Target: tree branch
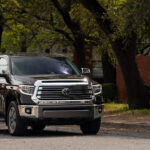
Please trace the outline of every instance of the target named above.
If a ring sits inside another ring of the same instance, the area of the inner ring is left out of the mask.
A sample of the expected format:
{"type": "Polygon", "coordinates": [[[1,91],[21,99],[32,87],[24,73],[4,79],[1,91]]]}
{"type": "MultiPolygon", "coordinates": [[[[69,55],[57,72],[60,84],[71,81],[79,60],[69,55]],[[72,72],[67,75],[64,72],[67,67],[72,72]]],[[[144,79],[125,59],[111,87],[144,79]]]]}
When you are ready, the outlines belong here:
{"type": "Polygon", "coordinates": [[[68,35],[70,34],[65,31],[60,29],[55,28],[55,31],[60,33],[64,35],[69,41],[73,43],[75,41],[68,35]]]}
{"type": "Polygon", "coordinates": [[[106,11],[97,1],[98,0],[80,0],[80,1],[83,5],[83,6],[89,10],[91,11],[94,16],[94,17],[97,21],[100,26],[105,33],[110,35],[110,34],[114,33],[114,31],[111,27],[112,21],[111,23],[110,19],[107,18],[107,15],[105,18],[104,14],[105,16],[107,12],[106,11]]]}
{"type": "Polygon", "coordinates": [[[69,35],[69,33],[61,29],[55,28],[52,15],[50,15],[50,20],[48,19],[42,18],[37,15],[32,16],[34,17],[38,20],[48,22],[50,25],[51,23],[51,25],[53,28],[53,30],[65,36],[66,38],[67,39],[71,42],[73,43],[74,41],[69,35]]]}
{"type": "Polygon", "coordinates": [[[61,15],[62,16],[64,21],[67,26],[72,32],[74,34],[75,34],[80,31],[81,31],[80,28],[80,26],[78,24],[71,20],[70,16],[68,12],[68,11],[63,10],[63,9],[59,3],[58,0],[51,0],[55,7],[61,15]]]}

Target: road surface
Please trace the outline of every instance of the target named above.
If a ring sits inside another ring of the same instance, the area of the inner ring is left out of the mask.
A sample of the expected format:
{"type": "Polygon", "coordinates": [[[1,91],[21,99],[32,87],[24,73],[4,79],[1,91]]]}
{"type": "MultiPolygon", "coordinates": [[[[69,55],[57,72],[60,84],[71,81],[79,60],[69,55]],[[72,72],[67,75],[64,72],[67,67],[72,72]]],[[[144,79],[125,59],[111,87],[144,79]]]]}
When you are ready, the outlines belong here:
{"type": "Polygon", "coordinates": [[[35,133],[30,130],[27,132],[25,136],[19,137],[13,137],[9,135],[7,129],[3,123],[0,123],[0,150],[149,150],[150,148],[150,134],[148,133],[139,132],[135,132],[124,130],[118,129],[118,130],[111,128],[105,128],[103,125],[98,135],[94,136],[86,136],[82,135],[80,130],[78,126],[55,126],[47,127],[43,132],[39,133],[35,133]]]}

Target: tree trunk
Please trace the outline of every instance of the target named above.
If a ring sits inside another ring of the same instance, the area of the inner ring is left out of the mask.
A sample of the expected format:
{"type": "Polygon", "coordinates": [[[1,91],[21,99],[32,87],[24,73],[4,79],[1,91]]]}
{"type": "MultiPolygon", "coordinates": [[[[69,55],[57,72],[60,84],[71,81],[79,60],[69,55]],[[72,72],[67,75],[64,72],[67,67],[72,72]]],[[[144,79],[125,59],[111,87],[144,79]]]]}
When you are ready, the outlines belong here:
{"type": "Polygon", "coordinates": [[[27,51],[26,39],[25,41],[24,38],[21,42],[21,52],[26,53],[27,51]]]}
{"type": "MultiPolygon", "coordinates": [[[[144,90],[144,86],[140,76],[138,68],[136,62],[136,58],[134,53],[136,52],[136,45],[135,41],[137,40],[133,40],[129,39],[131,40],[129,47],[125,49],[121,49],[118,45],[118,41],[114,43],[112,43],[113,47],[113,48],[115,51],[119,64],[123,74],[124,79],[127,92],[128,96],[128,104],[130,109],[138,109],[149,108],[149,104],[147,98],[146,100],[146,95],[144,90]]],[[[119,43],[121,42],[120,40],[119,43]]]]}
{"type": "Polygon", "coordinates": [[[4,22],[3,17],[4,16],[0,15],[0,50],[1,52],[1,48],[2,38],[3,28],[4,22]]]}
{"type": "Polygon", "coordinates": [[[0,50],[1,52],[1,48],[2,38],[3,28],[0,24],[0,50]]]}
{"type": "Polygon", "coordinates": [[[103,52],[102,57],[103,72],[104,75],[103,80],[104,83],[116,83],[116,69],[112,64],[110,58],[111,57],[109,57],[107,52],[103,52]]]}
{"type": "Polygon", "coordinates": [[[21,52],[26,53],[27,51],[27,46],[26,37],[23,32],[20,33],[21,39],[21,43],[20,50],[21,52]]]}
{"type": "Polygon", "coordinates": [[[78,36],[74,43],[75,50],[77,58],[77,65],[79,69],[88,66],[86,65],[85,54],[86,56],[85,51],[85,45],[83,39],[82,39],[78,36]]]}
{"type": "MultiPolygon", "coordinates": [[[[73,45],[75,48],[77,59],[77,64],[78,68],[86,67],[87,65],[86,66],[86,61],[85,56],[86,58],[85,49],[85,44],[84,40],[85,38],[80,26],[80,23],[74,21],[70,16],[69,10],[64,9],[61,5],[58,0],[52,0],[53,4],[54,4],[55,8],[57,8],[58,11],[62,17],[66,25],[70,31],[71,31],[74,38],[73,39],[73,45]]],[[[71,3],[67,2],[67,4],[69,9],[71,7],[71,3]]],[[[66,32],[65,33],[66,35],[66,32]]]]}
{"type": "Polygon", "coordinates": [[[125,61],[124,56],[123,57],[121,53],[119,57],[120,57],[119,64],[121,67],[122,73],[123,71],[124,79],[125,83],[127,92],[128,94],[128,100],[129,108],[132,109],[138,109],[149,108],[148,100],[147,100],[145,95],[144,86],[142,80],[140,79],[140,75],[138,70],[137,65],[135,61],[135,59],[127,57],[125,61]]]}

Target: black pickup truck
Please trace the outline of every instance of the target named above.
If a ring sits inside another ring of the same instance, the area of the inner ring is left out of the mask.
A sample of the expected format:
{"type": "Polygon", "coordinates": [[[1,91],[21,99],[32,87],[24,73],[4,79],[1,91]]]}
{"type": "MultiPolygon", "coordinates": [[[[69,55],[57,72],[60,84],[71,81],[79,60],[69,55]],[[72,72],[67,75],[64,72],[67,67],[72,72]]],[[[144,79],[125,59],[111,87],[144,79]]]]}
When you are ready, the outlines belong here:
{"type": "Polygon", "coordinates": [[[80,125],[83,134],[96,134],[99,130],[101,122],[101,116],[103,109],[102,89],[101,85],[91,80],[83,74],[90,72],[87,68],[82,68],[82,73],[65,57],[34,56],[13,55],[0,55],[0,116],[4,118],[10,134],[13,135],[20,135],[24,134],[29,125],[33,130],[43,130],[46,125],[58,125],[75,124],[80,125]]]}

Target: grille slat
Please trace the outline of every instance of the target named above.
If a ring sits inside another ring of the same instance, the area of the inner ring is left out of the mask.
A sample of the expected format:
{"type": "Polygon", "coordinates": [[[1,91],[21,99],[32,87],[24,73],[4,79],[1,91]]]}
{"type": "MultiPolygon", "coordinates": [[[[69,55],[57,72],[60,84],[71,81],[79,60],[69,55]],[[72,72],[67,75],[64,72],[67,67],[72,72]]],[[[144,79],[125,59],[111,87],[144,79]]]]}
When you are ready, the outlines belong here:
{"type": "Polygon", "coordinates": [[[80,100],[91,99],[92,91],[88,86],[89,85],[84,86],[86,85],[82,85],[78,86],[40,86],[38,90],[36,95],[39,100],[80,100]],[[64,88],[68,88],[70,92],[69,93],[69,94],[65,96],[66,95],[63,95],[62,91],[64,88]]]}
{"type": "MultiPolygon", "coordinates": [[[[37,93],[37,95],[50,95],[61,94],[62,96],[62,93],[60,92],[53,91],[55,92],[48,91],[44,92],[46,91],[39,91],[42,93],[37,93]]],[[[87,92],[70,92],[69,96],[70,95],[82,95],[86,94],[87,95],[91,95],[91,93],[87,92]]]]}

